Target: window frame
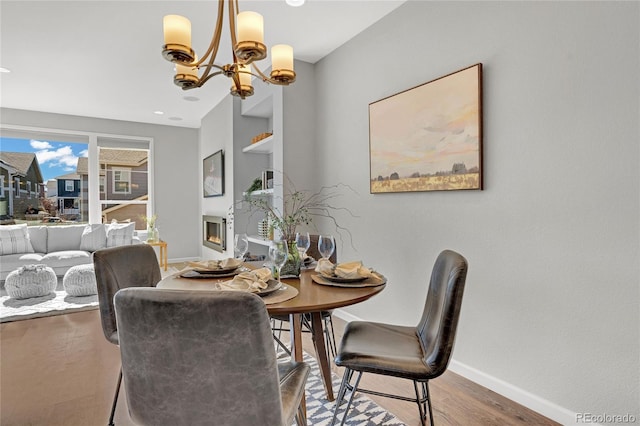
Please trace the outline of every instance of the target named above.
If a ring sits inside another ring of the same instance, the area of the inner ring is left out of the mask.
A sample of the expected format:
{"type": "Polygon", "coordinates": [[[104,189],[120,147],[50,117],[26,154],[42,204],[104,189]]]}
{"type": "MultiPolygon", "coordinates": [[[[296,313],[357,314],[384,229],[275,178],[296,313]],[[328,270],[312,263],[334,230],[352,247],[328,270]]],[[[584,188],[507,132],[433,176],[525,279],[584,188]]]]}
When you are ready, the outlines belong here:
{"type": "Polygon", "coordinates": [[[112,193],[115,194],[122,195],[131,194],[132,174],[132,169],[130,168],[117,166],[111,168],[112,176],[112,193]],[[116,190],[117,183],[121,182],[127,182],[127,191],[116,190]],[[121,173],[126,172],[128,178],[126,181],[122,179],[116,180],[116,174],[117,172],[121,173]]]}

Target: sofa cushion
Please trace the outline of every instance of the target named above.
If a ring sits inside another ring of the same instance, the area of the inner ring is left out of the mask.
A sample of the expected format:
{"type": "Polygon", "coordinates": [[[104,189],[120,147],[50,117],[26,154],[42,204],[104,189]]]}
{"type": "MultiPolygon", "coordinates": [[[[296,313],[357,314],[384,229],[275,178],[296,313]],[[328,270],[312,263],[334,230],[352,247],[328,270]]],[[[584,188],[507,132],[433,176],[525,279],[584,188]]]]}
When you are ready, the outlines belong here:
{"type": "Polygon", "coordinates": [[[86,225],[81,237],[80,249],[87,251],[94,251],[106,247],[106,230],[104,224],[90,224],[86,225]]]}
{"type": "Polygon", "coordinates": [[[107,231],[107,247],[112,247],[126,245],[131,245],[133,240],[133,235],[135,228],[135,221],[130,223],[113,223],[109,224],[107,231]]]}
{"type": "Polygon", "coordinates": [[[47,253],[47,243],[48,231],[47,233],[48,226],[29,226],[27,229],[30,237],[31,243],[35,253],[47,253]]]}
{"type": "Polygon", "coordinates": [[[47,253],[50,253],[58,251],[73,250],[79,250],[83,231],[84,231],[85,225],[65,225],[61,226],[51,226],[48,230],[47,249],[47,253]]]}
{"type": "Polygon", "coordinates": [[[0,255],[16,254],[21,253],[33,253],[34,251],[30,239],[26,224],[21,224],[17,225],[6,225],[0,226],[0,255]]]}
{"type": "Polygon", "coordinates": [[[91,253],[79,250],[68,250],[66,251],[59,251],[46,254],[41,258],[41,262],[54,269],[63,267],[68,268],[72,266],[89,263],[91,262],[91,253]]]}

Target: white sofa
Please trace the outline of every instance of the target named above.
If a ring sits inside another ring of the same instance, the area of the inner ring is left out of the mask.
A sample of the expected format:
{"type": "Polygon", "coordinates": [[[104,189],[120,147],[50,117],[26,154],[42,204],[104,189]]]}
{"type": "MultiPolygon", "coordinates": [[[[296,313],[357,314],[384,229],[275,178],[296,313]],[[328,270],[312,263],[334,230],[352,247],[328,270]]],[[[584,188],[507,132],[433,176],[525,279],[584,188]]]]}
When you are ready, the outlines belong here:
{"type": "Polygon", "coordinates": [[[58,276],[63,276],[68,269],[77,265],[92,263],[92,252],[101,248],[130,244],[140,243],[140,239],[135,236],[134,223],[114,223],[110,224],[38,226],[14,225],[6,225],[0,226],[0,281],[4,281],[10,272],[22,266],[30,264],[44,264],[52,268],[58,276]]]}

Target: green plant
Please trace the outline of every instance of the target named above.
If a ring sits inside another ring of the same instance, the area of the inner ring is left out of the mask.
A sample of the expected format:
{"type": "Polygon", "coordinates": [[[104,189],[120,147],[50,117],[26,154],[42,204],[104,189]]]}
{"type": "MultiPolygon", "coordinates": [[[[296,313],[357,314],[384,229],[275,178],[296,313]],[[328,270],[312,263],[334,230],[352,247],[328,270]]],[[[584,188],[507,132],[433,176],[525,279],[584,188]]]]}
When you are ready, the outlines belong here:
{"type": "Polygon", "coordinates": [[[293,184],[289,182],[289,191],[284,195],[282,211],[271,204],[268,199],[247,193],[243,200],[248,203],[250,213],[263,212],[271,221],[272,228],[278,230],[282,237],[288,241],[294,241],[298,226],[312,224],[314,218],[326,218],[333,224],[339,233],[343,232],[348,234],[351,241],[351,234],[348,229],[341,226],[334,215],[337,211],[347,212],[350,216],[355,217],[348,208],[334,206],[334,200],[343,195],[340,191],[347,189],[355,193],[351,187],[341,184],[322,188],[316,192],[297,190],[293,184]]]}

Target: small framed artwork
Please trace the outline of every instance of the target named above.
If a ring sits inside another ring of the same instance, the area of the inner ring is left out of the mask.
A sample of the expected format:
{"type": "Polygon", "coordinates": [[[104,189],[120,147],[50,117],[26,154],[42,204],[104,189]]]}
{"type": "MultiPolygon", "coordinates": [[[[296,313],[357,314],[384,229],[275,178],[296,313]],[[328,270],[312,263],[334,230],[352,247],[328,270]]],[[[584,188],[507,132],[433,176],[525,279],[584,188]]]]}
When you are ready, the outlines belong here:
{"type": "Polygon", "coordinates": [[[384,193],[463,190],[481,190],[483,185],[482,172],[482,64],[477,64],[369,104],[370,144],[370,190],[371,194],[384,193]]]}
{"type": "Polygon", "coordinates": [[[224,195],[224,155],[222,150],[220,150],[207,157],[203,161],[203,185],[204,197],[215,197],[224,195]]]}

